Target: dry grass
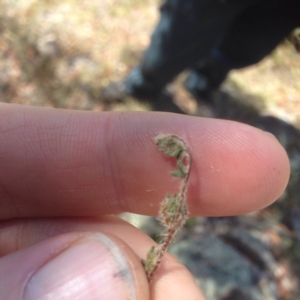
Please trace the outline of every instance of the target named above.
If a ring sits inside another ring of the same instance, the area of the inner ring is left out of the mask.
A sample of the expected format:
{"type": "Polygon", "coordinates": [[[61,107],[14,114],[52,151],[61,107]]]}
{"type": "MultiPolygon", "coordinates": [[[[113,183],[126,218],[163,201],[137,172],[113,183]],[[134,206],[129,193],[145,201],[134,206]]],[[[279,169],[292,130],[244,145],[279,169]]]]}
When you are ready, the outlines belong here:
{"type": "Polygon", "coordinates": [[[63,2],[54,0],[44,0],[18,1],[4,0],[0,2],[1,13],[1,32],[2,36],[0,48],[2,58],[1,63],[2,76],[1,85],[5,86],[4,101],[36,105],[83,109],[101,109],[100,89],[110,81],[122,78],[132,66],[136,64],[143,50],[149,42],[149,36],[157,17],[157,1],[153,0],[144,1],[138,0],[106,0],[99,2],[68,0],[63,2]]]}
{"type": "Polygon", "coordinates": [[[300,119],[300,56],[289,42],[285,42],[279,47],[268,57],[258,64],[254,66],[241,70],[232,72],[230,77],[245,93],[259,95],[264,101],[265,110],[263,113],[273,115],[288,122],[294,123],[298,123],[300,119]]]}

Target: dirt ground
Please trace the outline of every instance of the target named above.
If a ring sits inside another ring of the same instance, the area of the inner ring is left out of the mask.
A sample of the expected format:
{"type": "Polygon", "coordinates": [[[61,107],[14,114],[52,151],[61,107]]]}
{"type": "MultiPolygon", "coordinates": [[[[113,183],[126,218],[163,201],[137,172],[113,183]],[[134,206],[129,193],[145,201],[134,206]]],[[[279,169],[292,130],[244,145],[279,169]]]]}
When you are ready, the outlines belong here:
{"type": "MultiPolygon", "coordinates": [[[[110,83],[124,78],[131,68],[138,64],[144,50],[148,45],[151,32],[158,18],[158,0],[103,0],[99,1],[77,0],[60,1],[56,0],[0,0],[0,98],[2,102],[51,107],[100,111],[109,110],[150,110],[150,106],[128,97],[117,101],[106,101],[103,96],[103,88],[110,83]]],[[[195,115],[235,120],[253,125],[273,133],[289,153],[292,173],[287,190],[277,203],[259,213],[239,218],[237,222],[222,220],[215,220],[214,226],[204,227],[211,232],[237,248],[241,241],[223,232],[219,234],[219,224],[226,223],[228,228],[242,228],[250,232],[260,231],[259,239],[264,241],[277,265],[277,274],[274,278],[279,297],[267,299],[299,299],[300,291],[300,183],[300,55],[289,42],[285,41],[271,55],[255,66],[232,72],[209,106],[195,100],[182,88],[183,74],[169,87],[174,92],[173,102],[184,112],[195,115]]],[[[256,252],[247,253],[239,247],[239,253],[245,256],[260,256],[256,252]]]]}

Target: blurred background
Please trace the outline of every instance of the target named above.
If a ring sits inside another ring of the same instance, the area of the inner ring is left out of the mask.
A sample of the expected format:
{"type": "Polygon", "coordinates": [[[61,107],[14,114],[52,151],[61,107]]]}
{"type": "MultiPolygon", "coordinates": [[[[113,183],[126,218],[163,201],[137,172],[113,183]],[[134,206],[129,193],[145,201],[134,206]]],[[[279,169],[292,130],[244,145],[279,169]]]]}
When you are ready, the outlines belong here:
{"type": "MultiPolygon", "coordinates": [[[[210,106],[196,102],[181,86],[186,74],[181,75],[168,87],[172,90],[174,103],[187,114],[235,120],[253,125],[274,134],[289,154],[291,166],[291,177],[286,191],[276,203],[261,211],[244,216],[221,218],[191,218],[176,240],[170,251],[190,269],[208,300],[300,299],[300,91],[300,54],[296,50],[295,43],[300,49],[300,34],[299,29],[259,64],[237,71],[233,71],[213,100],[210,106]]],[[[110,83],[122,80],[139,61],[150,40],[151,33],[159,17],[158,8],[161,0],[107,0],[95,1],[73,0],[0,0],[0,101],[38,106],[99,111],[133,110],[138,111],[151,110],[151,105],[137,101],[130,97],[108,97],[104,90],[110,83]]],[[[161,228],[152,217],[125,216],[155,239],[161,228]]]]}

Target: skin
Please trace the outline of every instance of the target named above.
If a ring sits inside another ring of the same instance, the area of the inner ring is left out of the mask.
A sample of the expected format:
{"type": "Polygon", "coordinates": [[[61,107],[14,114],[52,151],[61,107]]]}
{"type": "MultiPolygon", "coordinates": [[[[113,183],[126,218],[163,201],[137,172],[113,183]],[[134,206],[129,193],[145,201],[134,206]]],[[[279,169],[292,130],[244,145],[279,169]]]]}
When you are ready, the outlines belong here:
{"type": "Polygon", "coordinates": [[[113,214],[128,212],[155,216],[166,193],[178,191],[178,181],[167,174],[174,166],[173,161],[165,157],[156,149],[153,139],[159,133],[176,134],[182,137],[189,146],[192,156],[192,166],[187,195],[190,216],[225,216],[243,214],[263,208],[277,199],[286,187],[289,176],[289,162],[284,150],[272,135],[246,125],[229,121],[209,119],[165,113],[142,112],[104,113],[38,108],[6,104],[0,104],[0,299],[34,299],[139,299],[144,300],[187,299],[204,300],[189,271],[168,254],[164,257],[160,268],[149,286],[140,262],[154,243],[147,235],[113,214]]]}

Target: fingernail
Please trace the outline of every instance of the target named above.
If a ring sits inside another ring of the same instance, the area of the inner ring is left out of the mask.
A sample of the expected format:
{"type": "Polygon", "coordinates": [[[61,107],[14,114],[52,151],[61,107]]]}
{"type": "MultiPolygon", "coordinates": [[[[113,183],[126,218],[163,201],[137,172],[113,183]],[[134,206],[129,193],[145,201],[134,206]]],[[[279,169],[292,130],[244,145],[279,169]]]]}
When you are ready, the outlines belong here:
{"type": "Polygon", "coordinates": [[[127,258],[113,241],[104,235],[99,233],[95,233],[87,236],[73,244],[49,261],[36,272],[29,281],[24,294],[24,299],[29,300],[37,299],[41,300],[45,299],[49,299],[53,300],[58,299],[98,299],[136,299],[135,289],[133,276],[127,258]]]}

